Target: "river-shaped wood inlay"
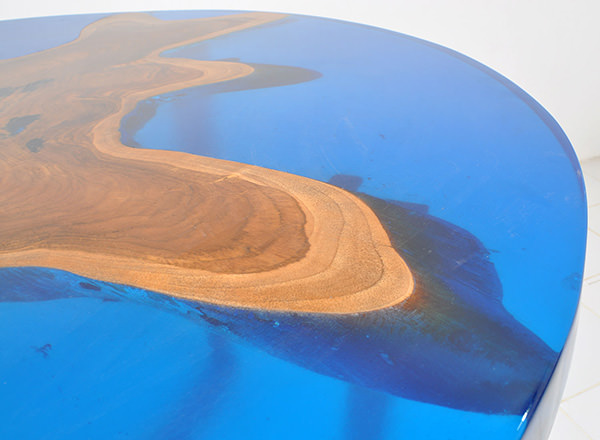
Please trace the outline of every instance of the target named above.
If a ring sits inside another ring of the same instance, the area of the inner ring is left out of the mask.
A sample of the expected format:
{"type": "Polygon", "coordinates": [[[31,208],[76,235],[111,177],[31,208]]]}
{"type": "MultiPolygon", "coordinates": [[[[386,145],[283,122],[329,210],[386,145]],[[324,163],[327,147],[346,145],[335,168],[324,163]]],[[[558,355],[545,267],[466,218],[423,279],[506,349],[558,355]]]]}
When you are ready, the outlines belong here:
{"type": "Polygon", "coordinates": [[[180,89],[241,78],[254,72],[252,65],[231,61],[203,61],[159,57],[164,50],[269,23],[283,18],[279,14],[250,13],[182,21],[163,21],[141,13],[107,17],[87,26],[76,40],[55,48],[0,62],[0,267],[37,266],[61,269],[100,280],[131,285],[180,297],[240,307],[324,313],[350,313],[379,309],[400,303],[412,293],[414,282],[406,263],[390,245],[390,240],[373,211],[355,195],[328,184],[282,172],[178,152],[129,148],[120,143],[119,122],[142,99],[180,89]]]}

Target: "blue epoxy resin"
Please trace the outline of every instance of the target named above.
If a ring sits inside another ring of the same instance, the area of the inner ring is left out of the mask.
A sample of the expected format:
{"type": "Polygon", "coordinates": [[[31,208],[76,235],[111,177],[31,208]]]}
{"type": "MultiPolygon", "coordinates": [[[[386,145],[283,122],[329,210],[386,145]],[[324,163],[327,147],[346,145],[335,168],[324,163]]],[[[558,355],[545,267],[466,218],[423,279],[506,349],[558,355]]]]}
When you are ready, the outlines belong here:
{"type": "MultiPolygon", "coordinates": [[[[0,437],[59,439],[348,439],[520,439],[551,376],[570,331],[579,297],[585,247],[586,205],[581,173],[571,146],[558,125],[532,98],[502,76],[459,54],[415,38],[365,26],[305,16],[289,16],[271,23],[165,51],[161,57],[243,62],[253,67],[254,73],[243,78],[162,94],[140,101],[120,122],[120,142],[134,148],[178,151],[269,168],[326,182],[354,194],[376,213],[397,252],[404,258],[416,277],[416,293],[400,305],[372,312],[337,315],[265,311],[185,300],[139,288],[88,278],[53,268],[25,267],[0,268],[0,437]]],[[[0,37],[11,42],[0,54],[3,59],[21,56],[74,40],[83,27],[102,16],[77,16],[0,22],[0,37]]],[[[153,12],[162,20],[216,17],[234,12],[153,12]]],[[[18,134],[38,117],[16,115],[3,127],[8,134],[18,134]]],[[[26,146],[32,153],[44,147],[41,139],[26,146]]]]}

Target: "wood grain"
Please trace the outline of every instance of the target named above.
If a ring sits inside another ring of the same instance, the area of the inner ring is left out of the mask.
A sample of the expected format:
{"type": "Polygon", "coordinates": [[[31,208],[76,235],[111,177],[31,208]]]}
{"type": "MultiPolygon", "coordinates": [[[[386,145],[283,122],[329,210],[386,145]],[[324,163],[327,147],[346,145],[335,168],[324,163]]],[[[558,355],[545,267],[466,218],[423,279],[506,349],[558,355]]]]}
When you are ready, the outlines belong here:
{"type": "Polygon", "coordinates": [[[126,14],[102,19],[86,27],[75,41],[52,49],[0,62],[0,191],[0,266],[37,266],[57,268],[104,281],[127,284],[180,297],[240,307],[324,313],[351,313],[384,308],[404,300],[412,293],[414,281],[403,259],[394,250],[376,215],[357,197],[336,187],[302,177],[248,165],[170,151],[135,149],[120,144],[119,122],[140,100],[170,91],[239,78],[253,73],[252,66],[236,62],[160,58],[159,54],[166,49],[261,25],[283,18],[277,14],[251,13],[204,19],[166,22],[144,14],[126,14]]]}

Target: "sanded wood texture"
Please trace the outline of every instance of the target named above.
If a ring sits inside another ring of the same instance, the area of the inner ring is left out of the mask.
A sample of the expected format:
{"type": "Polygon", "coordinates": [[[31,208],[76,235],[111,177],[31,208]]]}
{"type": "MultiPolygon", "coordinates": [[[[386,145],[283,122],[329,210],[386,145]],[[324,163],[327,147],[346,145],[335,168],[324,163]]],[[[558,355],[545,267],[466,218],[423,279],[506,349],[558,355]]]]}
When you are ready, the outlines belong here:
{"type": "Polygon", "coordinates": [[[129,148],[120,143],[119,124],[141,99],[176,90],[252,76],[255,67],[235,61],[204,61],[159,57],[163,50],[266,24],[284,17],[278,14],[247,13],[213,18],[166,22],[141,13],[107,17],[90,25],[71,43],[0,63],[0,267],[35,266],[57,268],[96,279],[136,286],[180,297],[242,307],[325,313],[349,313],[380,309],[402,302],[413,292],[414,280],[407,265],[394,249],[376,214],[356,196],[335,186],[283,172],[178,152],[129,148]]]}

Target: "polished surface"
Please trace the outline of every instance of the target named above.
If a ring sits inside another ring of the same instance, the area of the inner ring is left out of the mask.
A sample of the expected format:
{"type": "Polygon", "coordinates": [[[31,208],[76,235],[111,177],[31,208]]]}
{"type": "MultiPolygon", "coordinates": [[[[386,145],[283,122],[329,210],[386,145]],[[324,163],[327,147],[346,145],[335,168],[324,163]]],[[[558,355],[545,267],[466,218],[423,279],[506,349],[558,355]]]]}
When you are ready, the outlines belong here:
{"type": "Polygon", "coordinates": [[[277,438],[385,438],[408,437],[520,438],[542,397],[571,328],[581,285],[585,236],[585,198],[579,166],[566,137],[549,115],[532,99],[506,79],[461,55],[416,39],[367,27],[309,17],[215,11],[68,17],[24,21],[6,28],[14,45],[0,61],[1,127],[0,294],[4,351],[0,369],[6,379],[0,405],[9,423],[2,427],[7,437],[88,438],[277,438]],[[34,37],[40,22],[56,31],[54,41],[34,37]]]}
{"type": "Polygon", "coordinates": [[[600,352],[597,348],[597,336],[600,332],[600,234],[596,231],[600,231],[600,158],[589,160],[584,160],[581,164],[586,184],[588,208],[588,234],[586,246],[586,260],[577,323],[577,336],[567,382],[563,393],[559,410],[549,440],[561,440],[567,438],[575,440],[586,440],[600,436],[600,420],[596,415],[596,410],[600,405],[600,352]]]}

